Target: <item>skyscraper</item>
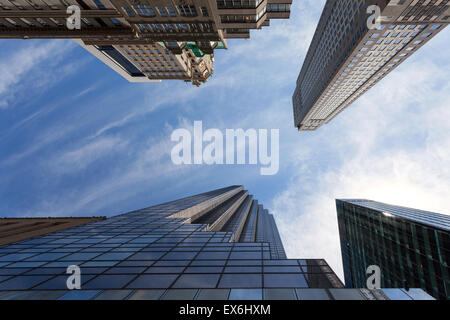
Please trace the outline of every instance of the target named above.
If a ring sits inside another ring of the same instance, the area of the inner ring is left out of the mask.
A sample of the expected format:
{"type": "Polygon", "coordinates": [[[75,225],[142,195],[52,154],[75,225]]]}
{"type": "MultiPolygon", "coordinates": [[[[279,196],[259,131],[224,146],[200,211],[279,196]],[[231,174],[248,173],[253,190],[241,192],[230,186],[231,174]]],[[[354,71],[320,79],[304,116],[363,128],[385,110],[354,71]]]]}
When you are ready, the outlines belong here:
{"type": "MultiPolygon", "coordinates": [[[[296,87],[293,97],[294,124],[300,131],[315,130],[324,124],[328,123],[348,106],[398,66],[449,24],[450,20],[450,0],[328,0],[325,6],[308,52],[296,83],[296,87]],[[378,6],[381,13],[380,19],[376,20],[375,11],[370,10],[370,14],[366,13],[369,6],[378,6]],[[377,20],[379,25],[373,25],[377,20]]],[[[398,85],[408,85],[406,82],[398,85]]]]}
{"type": "Polygon", "coordinates": [[[408,287],[420,287],[428,293],[438,299],[450,299],[450,274],[449,270],[450,256],[450,216],[431,212],[396,206],[368,200],[336,200],[345,282],[347,287],[357,287],[365,286],[367,277],[366,268],[371,265],[378,265],[381,270],[381,286],[387,288],[408,287]]]}
{"type": "Polygon", "coordinates": [[[421,290],[404,291],[400,289],[390,290],[345,289],[336,275],[323,259],[287,259],[273,216],[241,186],[232,186],[116,216],[103,220],[0,247],[0,299],[178,299],[199,300],[282,299],[286,300],[305,299],[396,299],[400,296],[405,299],[425,299],[430,297],[421,290]],[[69,291],[66,284],[67,279],[66,268],[72,265],[78,266],[81,271],[81,289],[69,291]]]}
{"type": "Polygon", "coordinates": [[[270,24],[270,19],[289,18],[291,0],[236,0],[232,1],[218,0],[214,1],[204,0],[175,1],[169,0],[33,0],[0,0],[0,38],[66,38],[73,39],[129,81],[137,82],[156,81],[168,79],[181,79],[197,85],[205,81],[213,73],[214,50],[226,48],[228,38],[249,38],[250,29],[259,29],[270,24]],[[66,9],[74,5],[81,9],[81,22],[80,29],[67,27],[66,19],[75,13],[66,9]]]}

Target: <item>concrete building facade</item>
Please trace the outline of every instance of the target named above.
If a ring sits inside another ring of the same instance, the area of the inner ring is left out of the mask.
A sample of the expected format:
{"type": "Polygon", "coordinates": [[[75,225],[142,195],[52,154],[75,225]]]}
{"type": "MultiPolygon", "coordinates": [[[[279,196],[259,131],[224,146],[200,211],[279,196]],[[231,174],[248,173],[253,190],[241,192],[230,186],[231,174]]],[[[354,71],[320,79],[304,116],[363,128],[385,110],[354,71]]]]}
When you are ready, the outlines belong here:
{"type": "Polygon", "coordinates": [[[291,0],[158,0],[151,1],[143,0],[0,0],[0,38],[21,38],[25,39],[38,38],[75,39],[81,45],[129,81],[138,82],[148,82],[172,79],[190,81],[197,86],[206,81],[213,72],[214,50],[227,48],[227,38],[249,38],[251,29],[259,29],[270,24],[270,19],[289,19],[291,0]],[[81,20],[80,29],[68,29],[66,20],[69,16],[67,10],[71,5],[80,8],[81,20]]]}
{"type": "Polygon", "coordinates": [[[418,50],[447,26],[450,21],[450,0],[327,0],[310,47],[297,80],[292,100],[295,126],[302,131],[315,130],[330,121],[418,50]],[[368,13],[369,6],[378,6],[381,16],[376,21],[374,13],[368,13]],[[379,22],[377,27],[368,26],[368,22],[372,23],[379,22]]]}

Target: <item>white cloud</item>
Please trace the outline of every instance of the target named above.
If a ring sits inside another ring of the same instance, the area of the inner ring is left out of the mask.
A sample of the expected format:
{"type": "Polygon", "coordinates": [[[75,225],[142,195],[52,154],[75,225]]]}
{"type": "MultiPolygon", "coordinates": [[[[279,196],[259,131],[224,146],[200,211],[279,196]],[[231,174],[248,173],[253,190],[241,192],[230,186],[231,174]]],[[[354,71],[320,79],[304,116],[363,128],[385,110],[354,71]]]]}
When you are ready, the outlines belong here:
{"type": "Polygon", "coordinates": [[[293,149],[299,149],[290,154],[288,170],[292,170],[293,175],[286,188],[273,199],[273,208],[289,257],[325,258],[343,280],[343,276],[335,204],[336,198],[363,198],[446,214],[450,214],[450,127],[448,102],[450,98],[450,85],[448,81],[448,62],[433,61],[432,57],[427,58],[419,52],[416,57],[406,62],[329,124],[312,133],[299,132],[295,142],[288,145],[293,149]]]}
{"type": "Polygon", "coordinates": [[[57,156],[55,160],[51,162],[52,169],[60,173],[74,173],[87,167],[92,163],[107,155],[118,152],[127,146],[128,142],[116,137],[110,137],[106,136],[89,142],[77,148],[62,152],[61,154],[57,156]]]}
{"type": "MultiPolygon", "coordinates": [[[[19,91],[17,85],[22,86],[23,83],[27,83],[32,87],[38,87],[42,88],[43,84],[48,84],[49,78],[55,78],[51,74],[49,67],[40,65],[45,61],[55,63],[55,61],[59,61],[67,51],[74,47],[70,42],[54,40],[42,43],[38,42],[30,41],[30,44],[25,46],[0,63],[0,93],[1,98],[0,103],[0,109],[9,107],[11,101],[16,98],[19,91]],[[28,78],[31,71],[40,66],[42,68],[40,74],[39,81],[30,82],[28,78]]],[[[60,73],[66,74],[69,70],[63,71],[64,67],[61,66],[60,73]]],[[[72,66],[69,62],[66,66],[72,66]]]]}
{"type": "MultiPolygon", "coordinates": [[[[65,117],[62,125],[54,126],[36,134],[29,149],[9,157],[9,163],[24,158],[43,148],[52,146],[75,131],[81,133],[71,141],[80,144],[59,154],[58,162],[64,168],[79,170],[86,168],[105,155],[113,154],[118,146],[126,159],[117,167],[112,164],[106,168],[107,175],[78,181],[60,191],[58,181],[38,195],[45,200],[28,204],[15,212],[27,216],[57,216],[122,213],[122,202],[132,202],[135,210],[141,205],[135,199],[157,199],[155,195],[168,194],[173,199],[190,194],[193,188],[222,184],[232,181],[244,185],[252,193],[258,193],[247,184],[252,183],[257,191],[268,190],[266,198],[255,197],[274,214],[289,258],[325,258],[342,278],[342,269],[334,198],[365,198],[450,214],[450,123],[448,65],[445,57],[439,60],[439,52],[448,52],[449,30],[444,31],[374,88],[330,123],[314,133],[298,132],[294,129],[290,94],[316,27],[325,0],[294,1],[291,20],[272,20],[271,26],[260,31],[252,31],[250,40],[230,41],[229,50],[216,53],[215,73],[206,85],[196,88],[190,85],[171,81],[148,85],[132,84],[143,90],[130,90],[131,86],[113,86],[115,93],[107,92],[109,98],[97,97],[94,104],[88,106],[90,119],[79,118],[73,125],[65,117]],[[191,128],[194,120],[204,120],[204,128],[280,128],[280,172],[278,177],[262,178],[256,170],[234,166],[174,166],[170,160],[170,134],[173,128],[191,128]],[[159,135],[145,141],[145,131],[127,141],[121,133],[150,114],[156,116],[147,123],[155,132],[162,127],[159,135]],[[95,121],[95,129],[86,133],[83,124],[95,121]],[[178,122],[165,116],[173,106],[178,122]],[[116,203],[121,208],[114,212],[108,210],[116,203]],[[145,197],[138,197],[138,193],[145,193],[145,197]],[[268,100],[258,100],[262,96],[268,100]]],[[[7,59],[0,65],[0,69],[10,73],[0,84],[0,94],[6,94],[8,102],[17,92],[24,93],[24,85],[14,91],[13,84],[21,83],[27,74],[39,74],[34,67],[54,55],[43,52],[32,57],[16,70],[7,66],[16,64],[20,57],[7,59]]],[[[69,115],[78,115],[82,112],[78,109],[69,115]]],[[[48,52],[54,47],[46,43],[48,52]]]]}

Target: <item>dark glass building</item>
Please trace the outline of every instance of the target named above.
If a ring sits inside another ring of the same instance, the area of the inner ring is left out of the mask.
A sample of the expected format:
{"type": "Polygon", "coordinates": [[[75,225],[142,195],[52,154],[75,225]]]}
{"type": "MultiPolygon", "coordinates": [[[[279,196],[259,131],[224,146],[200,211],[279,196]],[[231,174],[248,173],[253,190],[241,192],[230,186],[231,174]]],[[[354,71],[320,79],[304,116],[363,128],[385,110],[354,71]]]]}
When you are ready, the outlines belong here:
{"type": "Polygon", "coordinates": [[[381,287],[388,288],[420,287],[428,293],[438,299],[450,299],[449,261],[450,257],[450,216],[431,212],[396,206],[368,200],[336,200],[341,247],[346,287],[366,287],[366,268],[371,265],[378,265],[381,270],[381,287]]]}
{"type": "Polygon", "coordinates": [[[0,299],[151,299],[172,300],[240,300],[353,299],[424,299],[431,298],[421,290],[403,291],[399,289],[392,291],[356,289],[346,289],[332,270],[323,259],[287,259],[273,216],[240,185],[224,188],[116,216],[111,218],[32,238],[0,247],[0,299]],[[67,267],[77,265],[81,272],[81,289],[68,290],[66,283],[71,274],[67,274],[67,267]]]}

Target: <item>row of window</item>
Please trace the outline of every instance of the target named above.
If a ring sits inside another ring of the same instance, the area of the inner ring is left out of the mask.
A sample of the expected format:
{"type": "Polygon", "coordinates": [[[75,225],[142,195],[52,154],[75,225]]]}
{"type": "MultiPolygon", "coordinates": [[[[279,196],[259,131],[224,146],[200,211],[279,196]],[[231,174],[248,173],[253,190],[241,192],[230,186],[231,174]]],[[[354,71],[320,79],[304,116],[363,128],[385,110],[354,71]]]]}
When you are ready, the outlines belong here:
{"type": "MultiPolygon", "coordinates": [[[[179,15],[186,17],[194,17],[198,16],[197,8],[193,5],[178,5],[174,8],[173,6],[155,6],[156,10],[151,6],[144,4],[140,5],[135,5],[131,7],[126,6],[122,7],[124,11],[129,17],[133,17],[137,15],[144,17],[156,17],[158,12],[158,16],[165,17],[175,17],[179,15]]],[[[200,9],[203,17],[207,17],[209,16],[207,8],[203,6],[200,9]]]]}
{"type": "Polygon", "coordinates": [[[65,291],[61,290],[53,291],[11,292],[4,291],[0,293],[0,299],[19,299],[42,300],[52,300],[56,299],[63,300],[359,300],[374,299],[383,300],[385,295],[390,299],[396,300],[429,299],[429,297],[420,292],[413,290],[406,292],[401,289],[383,289],[384,295],[380,295],[378,291],[374,291],[354,289],[318,289],[296,288],[267,288],[265,289],[199,289],[137,290],[81,290],[65,291]]]}

